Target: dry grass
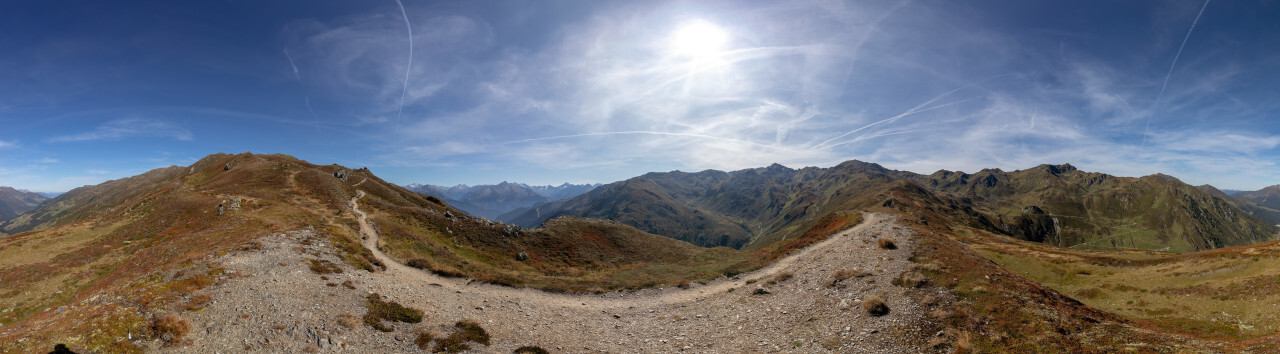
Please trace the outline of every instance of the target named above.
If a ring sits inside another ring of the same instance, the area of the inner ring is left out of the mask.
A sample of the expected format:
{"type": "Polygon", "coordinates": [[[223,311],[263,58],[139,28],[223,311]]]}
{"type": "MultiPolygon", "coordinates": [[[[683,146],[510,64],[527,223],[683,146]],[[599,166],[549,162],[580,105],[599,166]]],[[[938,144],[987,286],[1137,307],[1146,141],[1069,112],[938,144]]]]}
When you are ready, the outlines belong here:
{"type": "Polygon", "coordinates": [[[354,329],[360,325],[361,321],[358,317],[353,314],[349,313],[340,313],[337,317],[337,323],[342,326],[348,329],[354,329]]]}
{"type": "Polygon", "coordinates": [[[897,249],[897,246],[894,241],[888,238],[881,238],[877,240],[877,245],[881,248],[890,250],[897,249]]]}
{"type": "Polygon", "coordinates": [[[161,317],[155,321],[151,327],[152,333],[164,342],[166,346],[174,346],[182,344],[185,337],[191,330],[191,325],[186,319],[172,313],[161,317]]]}
{"type": "Polygon", "coordinates": [[[891,311],[883,299],[877,295],[868,295],[862,300],[861,307],[869,314],[873,316],[883,316],[888,314],[891,311]]]}
{"type": "Polygon", "coordinates": [[[781,282],[788,280],[794,277],[793,273],[787,272],[776,274],[773,278],[766,282],[767,285],[774,285],[781,282]]]}
{"type": "Polygon", "coordinates": [[[929,278],[920,272],[912,271],[906,271],[900,275],[891,282],[894,285],[913,288],[923,286],[929,282],[929,278]]]}
{"type": "Polygon", "coordinates": [[[874,275],[871,273],[858,268],[853,268],[851,269],[842,269],[835,272],[829,285],[833,287],[840,286],[844,280],[860,278],[874,275]]]}

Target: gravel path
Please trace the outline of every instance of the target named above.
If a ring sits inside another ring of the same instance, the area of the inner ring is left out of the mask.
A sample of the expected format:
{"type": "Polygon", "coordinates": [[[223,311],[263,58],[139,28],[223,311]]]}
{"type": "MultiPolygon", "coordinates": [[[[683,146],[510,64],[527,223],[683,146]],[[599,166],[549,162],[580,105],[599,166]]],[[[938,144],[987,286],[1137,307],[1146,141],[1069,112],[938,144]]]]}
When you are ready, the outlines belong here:
{"type": "Polygon", "coordinates": [[[233,274],[243,274],[206,289],[213,299],[204,310],[182,314],[193,323],[188,345],[163,349],[158,342],[146,343],[150,349],[200,353],[251,350],[294,352],[305,350],[372,352],[415,352],[416,331],[423,329],[445,336],[454,322],[465,319],[477,320],[493,338],[491,346],[472,345],[477,352],[509,353],[520,346],[533,345],[555,352],[903,352],[920,352],[933,333],[925,333],[923,297],[947,298],[945,291],[899,287],[889,283],[908,269],[915,244],[911,230],[897,225],[896,216],[869,213],[862,223],[759,270],[730,279],[722,278],[685,289],[670,288],[585,295],[556,294],[436,276],[392,261],[376,249],[377,238],[357,205],[362,192],[350,202],[360,221],[365,244],[389,266],[386,272],[371,273],[355,270],[339,262],[332,247],[310,229],[264,236],[261,250],[240,251],[215,259],[233,274]],[[415,324],[395,323],[396,332],[380,333],[360,323],[367,294],[371,293],[426,312],[425,321],[415,324]],[[885,316],[872,317],[858,306],[862,298],[874,294],[884,298],[891,311],[885,316]],[[311,258],[337,263],[344,272],[322,276],[307,269],[311,258]],[[831,286],[834,272],[856,268],[872,274],[831,286]],[[894,240],[898,249],[882,249],[874,242],[881,237],[894,240]],[[771,293],[759,295],[753,292],[761,284],[771,293]],[[789,273],[788,279],[770,282],[789,273]]]}

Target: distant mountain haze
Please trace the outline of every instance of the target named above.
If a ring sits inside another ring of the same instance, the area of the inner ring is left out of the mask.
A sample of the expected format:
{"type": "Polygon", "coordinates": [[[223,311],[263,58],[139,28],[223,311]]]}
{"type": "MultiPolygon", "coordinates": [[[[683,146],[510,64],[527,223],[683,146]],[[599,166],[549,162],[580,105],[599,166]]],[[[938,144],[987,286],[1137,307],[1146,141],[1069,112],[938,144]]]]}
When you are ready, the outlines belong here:
{"type": "Polygon", "coordinates": [[[16,217],[21,214],[35,208],[49,198],[39,193],[17,189],[10,187],[0,186],[0,221],[4,221],[16,217]]]}
{"type": "Polygon", "coordinates": [[[532,186],[521,183],[504,182],[494,185],[479,185],[475,186],[459,185],[447,187],[424,184],[410,184],[403,187],[415,192],[440,198],[449,204],[470,214],[484,217],[491,220],[504,220],[501,215],[540,204],[573,197],[591,190],[601,184],[573,184],[565,183],[558,186],[547,185],[543,186],[532,186]]]}
{"type": "Polygon", "coordinates": [[[1236,191],[1233,193],[1223,190],[1223,194],[1228,194],[1231,198],[1223,198],[1235,203],[1238,206],[1248,212],[1253,216],[1259,219],[1274,225],[1280,225],[1280,185],[1274,185],[1255,191],[1236,191]]]}

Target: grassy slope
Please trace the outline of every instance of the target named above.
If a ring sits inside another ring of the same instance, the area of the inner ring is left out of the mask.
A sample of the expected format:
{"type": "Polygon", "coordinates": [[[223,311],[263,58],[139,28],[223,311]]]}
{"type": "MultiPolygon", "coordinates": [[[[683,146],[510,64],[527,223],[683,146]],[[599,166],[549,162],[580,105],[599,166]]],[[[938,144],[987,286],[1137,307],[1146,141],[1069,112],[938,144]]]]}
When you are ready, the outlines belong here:
{"type": "Polygon", "coordinates": [[[356,220],[346,204],[359,188],[368,194],[360,206],[369,208],[386,241],[386,251],[402,261],[424,258],[430,268],[497,283],[566,291],[593,291],[675,284],[747,270],[858,222],[857,214],[833,216],[815,225],[815,231],[762,250],[746,252],[725,248],[708,249],[645,233],[617,223],[573,218],[557,220],[538,230],[525,230],[515,238],[501,234],[506,226],[464,216],[460,211],[381,180],[365,169],[349,170],[336,165],[318,166],[283,155],[212,155],[188,167],[162,168],[140,176],[82,188],[36,210],[30,221],[41,228],[0,239],[0,352],[48,350],[55,341],[94,351],[134,351],[123,336],[146,334],[150,315],[156,311],[183,311],[178,304],[191,300],[202,288],[233,275],[222,274],[217,264],[203,264],[204,257],[233,249],[253,249],[253,240],[269,233],[312,227],[339,247],[339,255],[355,266],[375,271],[378,263],[359,244],[356,220]],[[519,251],[530,256],[525,262],[514,260],[519,251]],[[333,177],[340,169],[347,173],[346,181],[333,177]],[[241,201],[239,210],[228,206],[235,197],[241,201]],[[219,205],[228,205],[220,216],[219,205]]]}
{"type": "Polygon", "coordinates": [[[980,208],[999,216],[1014,231],[1021,225],[1041,223],[1048,225],[1031,225],[1030,229],[1051,230],[1057,229],[1061,232],[1022,233],[1022,238],[1065,247],[1104,249],[1168,249],[1177,252],[1187,252],[1234,245],[1244,245],[1272,239],[1277,230],[1274,226],[1260,222],[1230,203],[1167,176],[1157,175],[1138,178],[1119,177],[1080,171],[1068,165],[1044,165],[1029,169],[1011,172],[984,170],[972,175],[945,171],[913,178],[917,182],[937,190],[980,199],[980,208]],[[1037,206],[1057,221],[1030,215],[1023,208],[1037,206]]]}
{"type": "Polygon", "coordinates": [[[0,344],[0,350],[47,350],[55,339],[93,350],[132,351],[127,342],[118,342],[127,333],[144,334],[149,311],[168,307],[218,279],[217,266],[199,263],[204,256],[236,248],[266,233],[312,226],[332,237],[336,244],[354,244],[355,233],[342,225],[354,223],[348,218],[336,216],[346,190],[333,183],[298,183],[298,181],[325,175],[337,167],[314,166],[286,156],[220,155],[207,157],[189,168],[173,167],[157,170],[141,176],[81,189],[59,203],[47,204],[41,215],[62,215],[39,222],[49,227],[0,239],[0,280],[6,290],[0,293],[0,344]],[[232,196],[240,197],[242,208],[218,214],[218,205],[232,196]],[[169,277],[173,269],[201,269],[169,277]]]}
{"type": "Polygon", "coordinates": [[[1241,340],[1280,335],[1280,287],[1280,243],[1271,242],[1250,246],[1224,248],[1210,251],[1178,255],[1169,253],[1130,251],[1093,251],[1064,249],[1017,241],[1002,242],[991,235],[975,239],[975,248],[986,257],[1019,274],[1070,295],[1091,306],[1137,320],[1152,327],[1208,339],[1241,340]]]}
{"type": "MultiPolygon", "coordinates": [[[[1228,344],[1151,330],[1126,318],[1095,309],[1051,288],[1029,280],[1016,271],[991,262],[974,251],[979,242],[988,239],[982,219],[968,212],[966,204],[915,186],[902,185],[887,192],[894,201],[893,207],[879,207],[872,210],[899,214],[906,220],[916,222],[912,226],[919,236],[917,249],[912,259],[918,269],[931,279],[930,285],[943,287],[956,297],[957,301],[927,314],[932,319],[941,321],[944,328],[933,344],[960,352],[1106,352],[1122,350],[1149,352],[1223,350],[1228,344]]],[[[1044,248],[1052,248],[1033,242],[1012,241],[1044,248]]]]}

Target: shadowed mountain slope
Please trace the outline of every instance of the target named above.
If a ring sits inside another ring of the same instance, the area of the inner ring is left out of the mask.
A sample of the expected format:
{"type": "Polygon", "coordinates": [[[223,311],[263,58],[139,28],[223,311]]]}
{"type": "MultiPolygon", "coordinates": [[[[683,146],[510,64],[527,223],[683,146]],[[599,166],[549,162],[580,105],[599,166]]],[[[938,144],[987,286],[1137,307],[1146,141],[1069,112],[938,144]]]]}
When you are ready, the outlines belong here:
{"type": "Polygon", "coordinates": [[[9,187],[0,186],[0,221],[5,221],[35,208],[49,198],[40,194],[23,190],[20,190],[9,187]]]}
{"type": "Polygon", "coordinates": [[[1166,175],[1155,175],[1136,178],[1081,171],[1067,165],[1043,165],[1010,173],[990,168],[973,174],[942,171],[926,176],[916,176],[911,179],[933,189],[973,198],[987,211],[995,214],[1002,230],[1023,239],[1067,247],[1166,250],[1184,252],[1255,243],[1272,239],[1278,229],[1258,220],[1228,201],[1166,175]]]}

